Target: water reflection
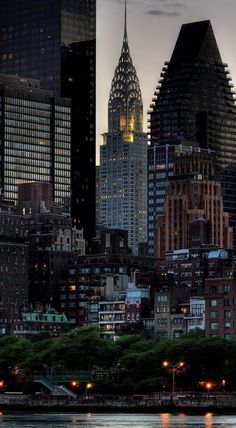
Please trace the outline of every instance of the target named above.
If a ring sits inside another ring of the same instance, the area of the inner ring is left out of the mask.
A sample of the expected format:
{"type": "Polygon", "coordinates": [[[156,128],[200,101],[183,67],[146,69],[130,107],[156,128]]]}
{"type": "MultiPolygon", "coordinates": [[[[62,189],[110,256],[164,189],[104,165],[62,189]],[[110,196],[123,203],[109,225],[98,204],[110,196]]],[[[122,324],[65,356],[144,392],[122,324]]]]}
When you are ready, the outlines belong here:
{"type": "Polygon", "coordinates": [[[167,413],[155,414],[115,414],[73,413],[40,413],[6,412],[0,412],[0,428],[72,428],[76,427],[81,428],[236,428],[236,416],[224,415],[217,416],[210,413],[203,415],[187,415],[182,413],[175,415],[167,413]]]}
{"type": "Polygon", "coordinates": [[[213,414],[211,413],[207,413],[205,416],[205,428],[213,428],[212,422],[213,414]]]}
{"type": "Polygon", "coordinates": [[[161,427],[164,428],[169,428],[170,424],[170,414],[166,413],[164,413],[160,415],[161,421],[161,427]]]}

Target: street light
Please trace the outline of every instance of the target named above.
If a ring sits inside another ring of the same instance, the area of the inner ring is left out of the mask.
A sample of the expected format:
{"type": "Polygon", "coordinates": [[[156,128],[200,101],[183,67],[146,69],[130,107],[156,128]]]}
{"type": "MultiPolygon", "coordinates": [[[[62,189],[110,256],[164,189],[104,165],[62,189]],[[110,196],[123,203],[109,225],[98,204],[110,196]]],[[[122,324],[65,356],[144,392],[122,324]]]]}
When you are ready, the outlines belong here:
{"type": "Polygon", "coordinates": [[[186,364],[182,361],[180,361],[173,365],[171,364],[167,361],[163,361],[162,364],[163,367],[169,369],[169,370],[172,374],[172,395],[174,395],[175,389],[175,377],[176,373],[180,372],[183,369],[185,365],[186,364]]]}
{"type": "Polygon", "coordinates": [[[209,391],[212,389],[213,385],[211,382],[207,382],[205,386],[208,392],[209,391]]]}
{"type": "Polygon", "coordinates": [[[93,388],[93,384],[91,383],[87,383],[86,385],[86,389],[89,390],[93,388]]]}
{"type": "Polygon", "coordinates": [[[79,386],[79,383],[76,381],[72,381],[71,384],[72,388],[73,386],[74,388],[79,386]]]}

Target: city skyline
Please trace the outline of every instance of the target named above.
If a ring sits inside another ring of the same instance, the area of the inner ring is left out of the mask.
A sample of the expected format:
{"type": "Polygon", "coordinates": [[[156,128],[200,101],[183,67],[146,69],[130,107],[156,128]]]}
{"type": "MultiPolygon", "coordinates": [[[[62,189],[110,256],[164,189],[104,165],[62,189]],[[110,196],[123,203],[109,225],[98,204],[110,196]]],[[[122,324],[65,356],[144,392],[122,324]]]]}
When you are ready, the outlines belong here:
{"type": "MultiPolygon", "coordinates": [[[[236,10],[236,3],[232,0],[227,0],[222,9],[222,0],[209,0],[196,2],[192,0],[181,0],[177,2],[166,0],[127,0],[128,22],[128,38],[132,57],[139,77],[144,107],[144,130],[147,130],[147,114],[164,62],[169,60],[182,24],[210,18],[223,61],[228,63],[232,83],[236,85],[236,58],[233,41],[236,36],[236,30],[234,26],[234,18],[236,10]],[[140,28],[146,29],[140,33],[140,28]]],[[[97,9],[97,135],[97,164],[99,160],[99,147],[102,142],[101,134],[107,129],[107,106],[111,83],[113,75],[121,49],[122,43],[124,20],[124,0],[98,0],[97,9]]]]}

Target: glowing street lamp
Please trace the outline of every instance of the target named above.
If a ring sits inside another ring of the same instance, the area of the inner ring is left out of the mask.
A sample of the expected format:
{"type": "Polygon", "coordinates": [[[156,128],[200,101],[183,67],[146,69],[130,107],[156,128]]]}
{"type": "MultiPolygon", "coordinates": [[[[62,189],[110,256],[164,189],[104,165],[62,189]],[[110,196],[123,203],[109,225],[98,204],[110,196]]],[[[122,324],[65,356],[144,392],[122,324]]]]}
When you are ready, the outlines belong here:
{"type": "Polygon", "coordinates": [[[93,388],[93,384],[91,383],[87,383],[86,386],[86,388],[88,391],[92,389],[93,388]]]}
{"type": "Polygon", "coordinates": [[[210,391],[211,390],[213,386],[212,382],[206,382],[205,387],[207,390],[208,391],[210,391]]]}
{"type": "Polygon", "coordinates": [[[72,388],[73,386],[74,388],[79,386],[79,383],[76,381],[72,381],[71,384],[72,388]]]}
{"type": "Polygon", "coordinates": [[[168,361],[163,361],[162,364],[163,367],[169,369],[169,370],[172,374],[172,395],[174,395],[175,389],[175,377],[176,373],[177,373],[183,369],[185,365],[186,364],[182,361],[177,362],[175,365],[170,364],[168,361]]]}

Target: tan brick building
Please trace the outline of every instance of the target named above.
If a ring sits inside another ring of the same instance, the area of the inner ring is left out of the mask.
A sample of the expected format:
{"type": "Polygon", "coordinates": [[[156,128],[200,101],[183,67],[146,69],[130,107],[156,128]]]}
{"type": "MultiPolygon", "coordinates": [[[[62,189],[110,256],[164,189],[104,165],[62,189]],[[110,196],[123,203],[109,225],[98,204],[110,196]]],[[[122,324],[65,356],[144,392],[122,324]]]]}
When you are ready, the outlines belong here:
{"type": "Polygon", "coordinates": [[[199,149],[199,152],[188,153],[180,155],[175,160],[175,169],[173,177],[167,182],[163,214],[156,229],[155,254],[158,257],[162,257],[166,251],[171,251],[177,249],[188,248],[195,245],[208,244],[223,248],[232,248],[232,229],[229,225],[229,214],[224,211],[223,200],[220,181],[216,178],[216,174],[213,162],[213,153],[208,151],[199,149]]]}

